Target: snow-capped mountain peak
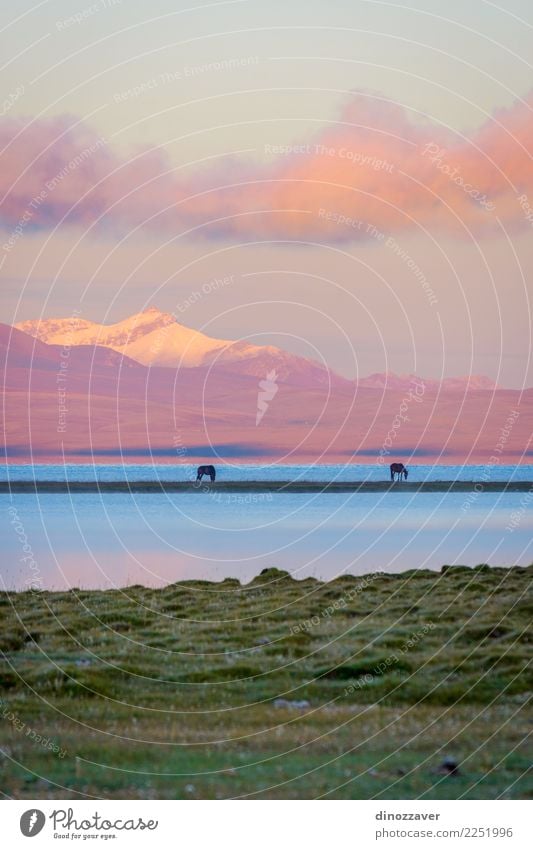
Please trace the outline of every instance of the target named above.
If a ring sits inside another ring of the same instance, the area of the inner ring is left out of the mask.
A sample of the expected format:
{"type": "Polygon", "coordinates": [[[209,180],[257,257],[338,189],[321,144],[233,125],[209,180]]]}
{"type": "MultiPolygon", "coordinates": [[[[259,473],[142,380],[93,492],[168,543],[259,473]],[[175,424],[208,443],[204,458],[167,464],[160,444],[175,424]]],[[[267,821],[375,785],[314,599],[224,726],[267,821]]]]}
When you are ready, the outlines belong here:
{"type": "Polygon", "coordinates": [[[84,345],[96,345],[110,348],[144,365],[169,367],[228,366],[241,373],[263,377],[271,369],[276,368],[282,380],[290,376],[297,376],[302,383],[327,384],[329,379],[327,370],[320,365],[282,350],[274,346],[261,346],[242,341],[234,341],[215,338],[179,323],[174,315],[150,307],[115,324],[100,324],[78,318],[48,319],[20,322],[16,328],[47,343],[71,346],[84,345]]]}
{"type": "Polygon", "coordinates": [[[178,323],[172,314],[163,312],[153,306],[113,324],[100,324],[82,319],[76,316],[62,319],[46,319],[22,322],[14,326],[48,344],[59,344],[71,346],[94,345],[111,348],[145,365],[192,366],[201,364],[202,360],[213,350],[232,343],[211,338],[199,332],[178,323]]]}
{"type": "MultiPolygon", "coordinates": [[[[66,318],[33,320],[17,323],[16,328],[46,343],[70,347],[84,345],[107,347],[146,366],[183,367],[203,367],[224,366],[236,373],[264,378],[269,371],[275,370],[281,381],[291,380],[301,386],[327,386],[332,382],[347,385],[348,381],[312,360],[297,356],[272,345],[255,345],[246,341],[233,341],[211,337],[202,332],[179,323],[174,314],[163,312],[153,306],[113,324],[98,324],[75,315],[66,318]]],[[[412,374],[402,375],[387,372],[373,374],[357,380],[358,387],[386,390],[406,391],[416,384],[423,384],[426,391],[494,390],[498,388],[492,380],[483,376],[472,375],[465,377],[439,379],[424,379],[412,374]]]]}

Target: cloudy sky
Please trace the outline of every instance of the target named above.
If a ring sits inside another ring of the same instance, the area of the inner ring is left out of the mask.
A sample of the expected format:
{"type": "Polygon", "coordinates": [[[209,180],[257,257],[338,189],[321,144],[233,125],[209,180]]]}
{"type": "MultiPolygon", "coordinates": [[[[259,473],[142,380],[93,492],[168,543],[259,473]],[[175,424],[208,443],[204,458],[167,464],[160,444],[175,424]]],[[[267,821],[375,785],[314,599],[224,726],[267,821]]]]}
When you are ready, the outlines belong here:
{"type": "Polygon", "coordinates": [[[483,373],[505,386],[531,385],[529,288],[533,273],[533,81],[531,58],[533,9],[527,0],[376,2],[372,0],[232,0],[225,2],[106,0],[23,0],[6,6],[0,40],[3,63],[3,101],[0,107],[2,320],[9,323],[37,317],[70,316],[76,309],[85,319],[112,322],[151,306],[175,313],[179,321],[215,336],[275,344],[320,359],[347,376],[387,370],[432,376],[483,373]]]}

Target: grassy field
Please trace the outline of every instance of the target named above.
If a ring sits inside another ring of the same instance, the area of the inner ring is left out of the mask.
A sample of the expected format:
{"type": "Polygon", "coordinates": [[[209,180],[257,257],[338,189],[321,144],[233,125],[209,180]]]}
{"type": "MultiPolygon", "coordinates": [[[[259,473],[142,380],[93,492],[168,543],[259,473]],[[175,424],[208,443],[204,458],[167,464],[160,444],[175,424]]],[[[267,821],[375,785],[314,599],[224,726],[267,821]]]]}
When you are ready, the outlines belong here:
{"type": "Polygon", "coordinates": [[[0,593],[0,664],[0,788],[7,797],[22,798],[459,798],[531,798],[533,784],[527,752],[531,682],[527,667],[530,645],[532,568],[444,567],[440,573],[425,571],[340,578],[332,582],[298,581],[273,568],[243,587],[236,579],[217,584],[188,581],[153,590],[138,586],[114,591],[92,591],[0,593]]]}

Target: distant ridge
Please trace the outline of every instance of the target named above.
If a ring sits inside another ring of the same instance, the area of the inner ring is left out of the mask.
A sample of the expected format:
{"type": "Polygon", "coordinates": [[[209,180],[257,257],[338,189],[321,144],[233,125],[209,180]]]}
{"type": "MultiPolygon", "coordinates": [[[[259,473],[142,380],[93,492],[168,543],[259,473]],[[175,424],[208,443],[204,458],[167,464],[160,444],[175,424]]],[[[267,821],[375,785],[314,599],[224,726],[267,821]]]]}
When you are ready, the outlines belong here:
{"type": "Polygon", "coordinates": [[[400,375],[391,372],[375,373],[357,381],[359,386],[368,388],[385,389],[405,391],[421,383],[425,389],[433,391],[440,389],[447,391],[463,391],[467,388],[471,390],[482,390],[493,391],[500,388],[494,381],[485,376],[473,375],[457,377],[444,378],[440,380],[432,378],[422,378],[414,374],[400,375]]]}
{"type": "MultiPolygon", "coordinates": [[[[128,357],[145,366],[160,366],[169,368],[222,366],[242,375],[249,375],[261,378],[274,369],[280,382],[291,378],[303,386],[325,386],[329,383],[352,383],[314,360],[298,356],[271,345],[261,346],[245,342],[214,338],[177,322],[172,314],[163,312],[155,307],[151,307],[114,324],[101,324],[76,317],[30,320],[17,323],[15,328],[47,344],[75,346],[97,346],[111,349],[128,357]]],[[[398,375],[392,372],[372,374],[357,380],[357,387],[366,388],[405,391],[417,383],[429,390],[464,391],[465,389],[494,391],[499,388],[489,377],[474,375],[446,378],[442,380],[422,378],[415,375],[398,375]]]]}

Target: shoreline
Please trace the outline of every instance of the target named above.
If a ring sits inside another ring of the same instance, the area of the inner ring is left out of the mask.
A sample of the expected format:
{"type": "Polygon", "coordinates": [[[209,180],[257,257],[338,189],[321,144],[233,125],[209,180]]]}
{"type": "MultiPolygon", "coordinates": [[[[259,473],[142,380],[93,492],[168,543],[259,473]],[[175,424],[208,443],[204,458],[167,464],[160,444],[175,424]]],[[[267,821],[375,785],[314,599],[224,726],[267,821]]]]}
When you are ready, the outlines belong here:
{"type": "Polygon", "coordinates": [[[123,492],[136,494],[149,493],[266,493],[374,493],[397,492],[407,493],[428,492],[526,492],[533,491],[533,481],[410,481],[404,482],[374,481],[226,481],[197,483],[192,481],[81,481],[50,481],[44,480],[22,481],[0,481],[0,493],[6,494],[37,493],[57,494],[66,493],[118,493],[123,492]]]}

